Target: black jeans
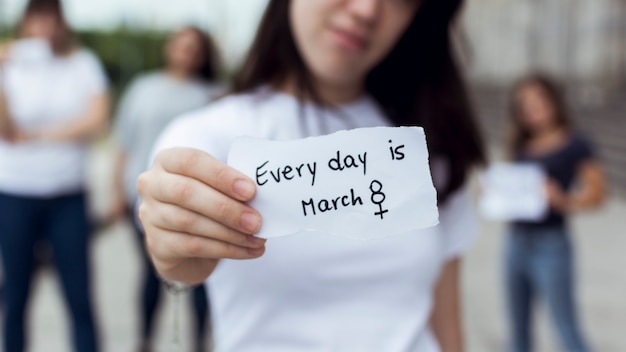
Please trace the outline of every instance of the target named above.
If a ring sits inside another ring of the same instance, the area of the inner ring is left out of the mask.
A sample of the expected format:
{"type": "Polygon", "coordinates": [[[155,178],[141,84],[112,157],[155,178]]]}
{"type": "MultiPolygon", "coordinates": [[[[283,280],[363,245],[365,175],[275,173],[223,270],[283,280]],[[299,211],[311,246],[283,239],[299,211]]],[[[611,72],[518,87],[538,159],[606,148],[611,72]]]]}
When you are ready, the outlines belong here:
{"type": "Polygon", "coordinates": [[[87,217],[85,194],[80,193],[50,198],[37,198],[9,195],[0,193],[0,247],[5,278],[4,287],[3,331],[5,352],[21,352],[25,350],[25,312],[30,292],[32,278],[36,268],[34,253],[35,246],[41,240],[49,242],[53,251],[54,263],[59,274],[64,295],[69,308],[72,327],[74,349],[79,352],[94,352],[98,350],[91,298],[88,247],[90,228],[87,217]]]}
{"type": "MultiPolygon", "coordinates": [[[[144,273],[140,293],[141,311],[140,316],[142,340],[144,345],[149,345],[151,340],[154,327],[154,319],[163,286],[153,265],[147,252],[143,231],[137,218],[133,210],[129,209],[127,212],[128,218],[132,223],[141,249],[141,254],[144,264],[144,273]]],[[[193,289],[191,293],[193,305],[193,311],[195,318],[195,325],[196,329],[195,334],[197,351],[206,351],[206,339],[207,324],[209,313],[208,295],[204,285],[199,285],[193,289]]]]}

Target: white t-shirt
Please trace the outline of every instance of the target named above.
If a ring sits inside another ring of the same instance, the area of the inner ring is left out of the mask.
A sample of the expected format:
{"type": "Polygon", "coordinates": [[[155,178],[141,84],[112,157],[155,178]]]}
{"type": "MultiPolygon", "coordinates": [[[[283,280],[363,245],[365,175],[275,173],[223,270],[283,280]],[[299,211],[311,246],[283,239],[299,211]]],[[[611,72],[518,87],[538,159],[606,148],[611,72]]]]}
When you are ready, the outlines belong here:
{"type": "MultiPolygon", "coordinates": [[[[222,260],[207,281],[210,294],[216,351],[233,352],[335,352],[402,352],[406,351],[437,352],[439,348],[429,328],[429,319],[433,304],[433,289],[442,267],[447,260],[457,256],[469,246],[476,233],[476,222],[466,190],[461,190],[440,211],[440,226],[380,240],[366,241],[314,233],[304,233],[268,240],[265,254],[257,260],[222,260]]],[[[300,105],[293,97],[264,88],[255,93],[227,97],[202,110],[185,115],[171,124],[157,142],[156,151],[172,147],[186,146],[203,150],[225,162],[233,138],[241,135],[285,140],[324,134],[344,129],[390,125],[374,102],[367,96],[333,111],[318,108],[311,104],[300,105]]],[[[445,176],[435,174],[435,184],[445,176]]]]}
{"type": "MultiPolygon", "coordinates": [[[[3,66],[3,73],[0,77],[0,88],[6,97],[10,116],[18,129],[26,132],[50,126],[56,126],[85,117],[87,107],[93,97],[104,92],[107,85],[106,76],[97,58],[90,52],[84,49],[80,49],[68,56],[35,61],[26,59],[22,60],[17,56],[27,54],[17,53],[3,66]]],[[[18,195],[43,197],[54,196],[83,189],[85,182],[85,164],[86,144],[79,142],[34,142],[14,144],[0,140],[0,192],[18,195]]]]}
{"type": "Polygon", "coordinates": [[[132,207],[136,203],[138,196],[136,188],[137,178],[145,169],[155,141],[166,126],[176,117],[184,113],[201,108],[224,91],[222,87],[197,80],[179,80],[163,72],[153,72],[141,76],[133,81],[121,100],[115,119],[114,133],[117,141],[122,147],[126,155],[126,163],[124,169],[124,188],[127,204],[132,207]]]}

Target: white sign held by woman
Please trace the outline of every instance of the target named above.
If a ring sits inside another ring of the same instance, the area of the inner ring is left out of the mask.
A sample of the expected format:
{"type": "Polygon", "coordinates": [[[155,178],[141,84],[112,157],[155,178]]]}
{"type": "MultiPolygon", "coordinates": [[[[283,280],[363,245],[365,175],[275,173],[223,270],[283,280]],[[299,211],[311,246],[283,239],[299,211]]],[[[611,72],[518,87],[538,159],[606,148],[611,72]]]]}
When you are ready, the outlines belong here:
{"type": "Polygon", "coordinates": [[[500,221],[538,221],[545,217],[548,210],[547,198],[545,190],[546,177],[542,169],[537,165],[530,163],[496,163],[489,168],[482,177],[482,195],[479,203],[481,212],[486,219],[500,221]]]}
{"type": "Polygon", "coordinates": [[[437,197],[430,173],[424,129],[416,127],[379,127],[343,131],[324,136],[291,141],[274,141],[243,137],[236,140],[232,145],[228,160],[229,165],[243,172],[256,183],[257,193],[250,205],[261,213],[264,222],[258,237],[269,238],[293,234],[303,231],[312,231],[357,238],[380,238],[438,225],[437,197]]]}

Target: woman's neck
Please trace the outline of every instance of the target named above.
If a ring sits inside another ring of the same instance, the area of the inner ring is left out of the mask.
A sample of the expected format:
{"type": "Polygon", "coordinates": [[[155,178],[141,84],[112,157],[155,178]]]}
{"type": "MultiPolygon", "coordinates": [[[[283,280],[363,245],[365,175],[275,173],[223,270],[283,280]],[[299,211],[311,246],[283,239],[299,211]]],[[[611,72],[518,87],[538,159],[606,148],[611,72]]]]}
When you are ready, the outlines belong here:
{"type": "MultiPolygon", "coordinates": [[[[364,85],[360,83],[341,85],[326,84],[319,82],[313,85],[317,93],[324,103],[340,105],[352,102],[358,99],[363,93],[364,89],[364,85]]],[[[283,84],[278,85],[276,88],[280,91],[295,96],[298,94],[298,90],[296,80],[295,78],[290,78],[283,84]]],[[[305,97],[306,99],[310,99],[312,97],[305,97]]]]}
{"type": "Polygon", "coordinates": [[[187,70],[169,67],[165,69],[165,73],[176,80],[182,81],[186,81],[192,79],[193,75],[192,73],[191,73],[187,70]]]}
{"type": "Polygon", "coordinates": [[[554,127],[546,128],[533,134],[529,141],[529,148],[534,151],[539,152],[551,150],[562,145],[567,133],[566,129],[556,126],[554,127]]]}

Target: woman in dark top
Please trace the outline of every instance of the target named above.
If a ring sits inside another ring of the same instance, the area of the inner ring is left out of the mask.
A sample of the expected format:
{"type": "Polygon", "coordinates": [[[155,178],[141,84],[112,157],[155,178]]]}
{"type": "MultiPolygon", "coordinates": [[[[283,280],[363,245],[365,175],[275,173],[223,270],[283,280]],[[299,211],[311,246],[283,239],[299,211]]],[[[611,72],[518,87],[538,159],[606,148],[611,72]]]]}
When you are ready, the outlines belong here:
{"type": "Polygon", "coordinates": [[[568,216],[576,212],[598,207],[603,202],[605,183],[603,174],[591,146],[584,137],[574,130],[567,114],[563,96],[554,82],[542,75],[532,75],[521,80],[513,90],[511,109],[513,129],[509,152],[515,162],[532,162],[540,166],[547,176],[546,192],[550,209],[544,219],[534,222],[515,222],[511,224],[506,253],[506,284],[511,330],[511,351],[520,352],[532,350],[531,321],[532,306],[536,297],[540,296],[547,306],[553,319],[564,350],[570,352],[583,352],[589,350],[580,331],[576,316],[573,288],[574,284],[573,258],[567,221],[568,216]]]}

